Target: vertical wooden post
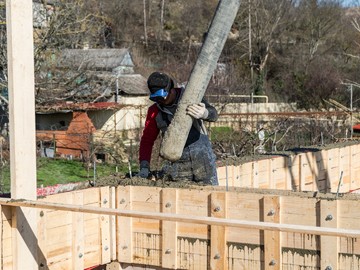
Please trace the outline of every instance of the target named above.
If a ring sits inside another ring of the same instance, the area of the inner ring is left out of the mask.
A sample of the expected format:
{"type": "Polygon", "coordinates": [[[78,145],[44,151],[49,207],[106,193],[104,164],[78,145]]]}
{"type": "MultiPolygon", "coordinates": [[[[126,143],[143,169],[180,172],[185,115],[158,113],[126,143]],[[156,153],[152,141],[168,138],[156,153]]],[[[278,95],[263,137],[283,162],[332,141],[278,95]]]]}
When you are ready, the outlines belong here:
{"type": "Polygon", "coordinates": [[[306,159],[303,153],[301,154],[299,154],[299,177],[300,181],[299,186],[299,191],[304,191],[305,187],[305,173],[304,166],[306,166],[305,161],[306,159]]]}
{"type": "Polygon", "coordinates": [[[295,191],[300,191],[301,187],[301,155],[295,155],[292,160],[291,174],[293,178],[292,181],[292,190],[295,191]]]}
{"type": "Polygon", "coordinates": [[[349,186],[349,190],[350,192],[353,188],[355,180],[355,177],[353,164],[354,146],[349,146],[349,180],[350,178],[349,186]]]}
{"type": "MultiPolygon", "coordinates": [[[[0,230],[1,232],[5,231],[3,229],[3,212],[2,205],[0,205],[0,230]]],[[[3,237],[1,237],[0,244],[0,258],[3,258],[3,254],[4,244],[3,237]]],[[[0,262],[0,269],[4,269],[3,264],[3,259],[1,259],[0,262]]]]}
{"type": "MultiPolygon", "coordinates": [[[[111,260],[110,247],[110,243],[111,239],[110,238],[111,234],[110,229],[110,222],[111,220],[109,215],[100,215],[99,218],[100,218],[101,240],[101,246],[102,264],[106,264],[110,262],[111,260]]],[[[101,196],[100,197],[101,201],[100,203],[101,207],[106,208],[110,208],[111,199],[110,198],[110,190],[108,186],[105,186],[100,188],[100,192],[101,196]]]]}
{"type": "Polygon", "coordinates": [[[287,190],[291,190],[293,189],[292,182],[292,176],[291,172],[293,164],[293,157],[290,156],[286,158],[285,165],[285,189],[287,190]]]}
{"type": "Polygon", "coordinates": [[[347,171],[344,164],[345,156],[347,151],[347,147],[342,147],[340,148],[339,149],[339,154],[338,158],[339,166],[339,177],[338,184],[336,190],[337,191],[338,189],[340,193],[343,192],[344,192],[344,186],[346,186],[346,180],[348,176],[347,173],[347,171]],[[340,179],[341,177],[341,181],[340,179]]]}
{"type": "Polygon", "coordinates": [[[273,171],[274,166],[273,162],[274,164],[274,159],[272,158],[268,160],[269,164],[269,168],[268,166],[269,170],[268,172],[269,176],[269,180],[268,184],[270,189],[275,189],[274,178],[274,171],[273,171]]]}
{"type": "MultiPolygon", "coordinates": [[[[115,261],[117,257],[116,256],[116,246],[117,242],[116,231],[116,218],[113,214],[111,217],[110,215],[110,247],[111,261],[115,261]]],[[[115,187],[110,187],[110,208],[116,209],[116,191],[115,187]]]]}
{"type": "MultiPolygon", "coordinates": [[[[224,269],[228,269],[227,265],[228,259],[226,241],[227,238],[226,233],[226,227],[224,226],[211,225],[211,234],[210,245],[211,243],[210,252],[210,269],[213,270],[224,269]]],[[[226,193],[215,192],[211,194],[211,201],[210,205],[211,209],[210,208],[211,217],[222,218],[226,218],[227,208],[226,197],[226,193]]]]}
{"type": "MultiPolygon", "coordinates": [[[[122,217],[117,217],[117,244],[118,242],[117,251],[117,260],[122,262],[129,263],[133,263],[133,248],[132,221],[132,217],[126,217],[120,216],[122,217]]],[[[117,204],[117,209],[122,210],[132,210],[132,191],[131,186],[121,187],[123,186],[117,186],[117,199],[116,206],[117,204]]]]}
{"type": "MultiPolygon", "coordinates": [[[[11,177],[11,197],[14,199],[23,199],[36,200],[36,155],[35,132],[35,109],[34,86],[34,65],[33,42],[33,33],[32,0],[6,0],[6,7],[7,29],[7,43],[9,102],[10,130],[10,155],[11,177]]],[[[13,269],[38,269],[37,264],[37,250],[38,246],[37,242],[36,209],[18,207],[14,209],[13,217],[14,221],[13,254],[14,261],[13,265],[13,269]]]]}
{"type": "MultiPolygon", "coordinates": [[[[265,269],[277,270],[281,269],[282,264],[281,243],[281,237],[280,239],[281,233],[278,231],[272,231],[264,230],[264,261],[265,269]]],[[[263,200],[263,210],[264,222],[280,223],[280,197],[265,196],[263,200]]]]}
{"type": "MultiPolygon", "coordinates": [[[[321,262],[320,269],[334,269],[338,269],[338,259],[339,241],[339,237],[329,236],[320,236],[320,246],[321,262]]],[[[325,200],[320,200],[320,227],[338,228],[338,215],[337,213],[338,209],[337,204],[337,200],[331,200],[333,201],[325,200]]]]}
{"type": "Polygon", "coordinates": [[[252,182],[252,188],[258,188],[259,186],[259,161],[254,161],[253,164],[252,182]]]}
{"type": "MultiPolygon", "coordinates": [[[[74,212],[72,214],[72,224],[73,228],[72,235],[73,233],[72,240],[72,265],[73,269],[84,269],[84,232],[82,228],[84,228],[84,213],[80,213],[74,212]]],[[[74,192],[72,196],[72,200],[73,204],[78,205],[83,205],[84,202],[83,197],[84,192],[74,192]]],[[[45,223],[44,221],[43,224],[45,223]]]]}
{"type": "Polygon", "coordinates": [[[324,166],[323,168],[326,172],[325,182],[323,186],[319,191],[324,192],[328,192],[329,189],[330,191],[331,186],[328,175],[329,173],[329,169],[330,167],[328,163],[328,151],[326,150],[322,150],[321,152],[322,158],[322,162],[324,166]]]}
{"type": "MultiPolygon", "coordinates": [[[[162,228],[162,267],[167,268],[174,269],[178,269],[177,262],[177,252],[178,254],[177,245],[177,222],[163,220],[161,228],[162,228]]],[[[176,214],[177,210],[177,189],[163,189],[161,195],[162,193],[162,212],[167,213],[176,214]]]]}

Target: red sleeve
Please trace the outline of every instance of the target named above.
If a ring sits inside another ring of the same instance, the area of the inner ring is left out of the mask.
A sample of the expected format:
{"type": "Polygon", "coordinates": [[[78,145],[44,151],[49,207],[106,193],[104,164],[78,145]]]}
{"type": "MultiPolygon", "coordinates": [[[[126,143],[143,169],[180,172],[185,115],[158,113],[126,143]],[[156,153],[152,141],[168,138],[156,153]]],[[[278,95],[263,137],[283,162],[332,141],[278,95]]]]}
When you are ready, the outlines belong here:
{"type": "Polygon", "coordinates": [[[152,150],[155,140],[156,140],[159,133],[159,129],[158,129],[156,121],[156,117],[159,111],[159,110],[155,103],[154,105],[150,106],[148,110],[142,136],[140,141],[139,154],[139,161],[145,160],[149,162],[150,164],[152,150]]]}

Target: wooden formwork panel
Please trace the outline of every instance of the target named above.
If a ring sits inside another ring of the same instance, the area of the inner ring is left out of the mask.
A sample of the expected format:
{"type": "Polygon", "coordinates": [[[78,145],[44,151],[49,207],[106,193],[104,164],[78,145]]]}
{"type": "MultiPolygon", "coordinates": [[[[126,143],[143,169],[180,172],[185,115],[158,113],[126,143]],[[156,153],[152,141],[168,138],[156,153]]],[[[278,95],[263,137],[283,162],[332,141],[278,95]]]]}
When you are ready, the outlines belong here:
{"type": "MultiPolygon", "coordinates": [[[[107,252],[102,252],[102,246],[101,221],[103,217],[96,214],[80,213],[50,210],[39,210],[39,220],[38,224],[39,242],[39,260],[43,265],[47,265],[50,269],[84,269],[92,266],[102,264],[101,257],[107,252]]],[[[76,205],[101,206],[101,189],[86,189],[72,192],[52,195],[42,199],[48,202],[58,202],[76,205]]],[[[105,190],[110,190],[107,186],[105,190]]]]}
{"type": "MultiPolygon", "coordinates": [[[[155,265],[171,268],[190,269],[204,269],[204,265],[211,264],[212,258],[228,258],[224,261],[213,261],[227,268],[209,268],[213,269],[262,269],[264,263],[271,263],[273,257],[285,269],[290,269],[296,265],[302,270],[305,266],[309,269],[318,269],[320,265],[325,265],[328,261],[321,262],[320,250],[324,252],[321,257],[330,259],[337,258],[337,252],[343,246],[349,246],[349,239],[338,238],[340,245],[333,245],[334,237],[322,237],[309,234],[297,233],[278,233],[248,229],[228,227],[224,229],[206,225],[197,225],[178,222],[160,222],[158,231],[154,228],[154,223],[144,218],[141,228],[132,227],[132,246],[131,255],[128,262],[155,265]],[[225,250],[219,254],[210,244],[215,238],[219,241],[218,245],[225,250]],[[326,246],[335,247],[335,257],[333,249],[327,250],[326,246]],[[218,235],[222,235],[226,239],[222,240],[218,235]],[[265,250],[264,248],[269,246],[273,248],[265,250]],[[276,255],[272,252],[277,249],[276,255]],[[213,236],[211,232],[216,232],[213,236]],[[140,234],[137,229],[141,230],[140,234]]],[[[222,193],[200,190],[177,190],[153,188],[153,192],[158,192],[162,198],[156,199],[161,206],[154,208],[161,208],[163,212],[201,216],[223,216],[230,219],[261,221],[271,221],[286,224],[292,224],[312,226],[327,225],[331,222],[326,220],[327,215],[332,214],[335,220],[342,219],[341,215],[337,216],[341,207],[349,207],[341,205],[342,201],[336,202],[336,207],[333,209],[316,198],[307,198],[287,196],[275,196],[259,194],[230,192],[222,193]],[[274,212],[274,218],[269,214],[274,212]]],[[[142,195],[144,187],[131,187],[131,192],[142,195]]],[[[147,196],[143,196],[143,202],[150,198],[147,196]]],[[[348,204],[354,204],[354,201],[349,201],[348,204]]],[[[151,195],[147,190],[144,194],[151,195]]],[[[138,204],[137,210],[143,204],[138,204]]],[[[350,225],[346,225],[350,228],[355,228],[350,225]]],[[[356,248],[352,250],[359,253],[356,248]]],[[[344,253],[350,251],[344,249],[344,253]]]]}
{"type": "Polygon", "coordinates": [[[330,189],[329,192],[336,192],[338,187],[339,181],[341,175],[339,166],[340,158],[339,152],[339,148],[333,148],[335,149],[331,149],[327,150],[327,164],[328,162],[327,170],[328,180],[330,185],[330,189]]]}
{"type": "Polygon", "coordinates": [[[288,172],[289,180],[291,184],[291,186],[289,186],[289,189],[295,191],[299,191],[300,189],[300,157],[297,155],[293,155],[295,156],[291,156],[286,160],[288,160],[288,164],[287,168],[288,172]]]}
{"type": "Polygon", "coordinates": [[[339,192],[344,193],[350,190],[351,184],[351,148],[353,148],[349,146],[345,146],[347,147],[339,148],[339,156],[340,154],[339,163],[339,168],[341,179],[338,184],[337,190],[339,190],[339,192]]]}
{"type": "Polygon", "coordinates": [[[253,167],[252,163],[246,163],[241,166],[241,169],[239,173],[240,175],[240,187],[247,187],[252,185],[253,181],[252,182],[253,171],[253,167]]]}
{"type": "Polygon", "coordinates": [[[1,243],[0,254],[1,258],[0,263],[0,269],[12,269],[12,263],[13,259],[12,252],[13,247],[12,244],[12,207],[0,206],[1,214],[1,222],[0,226],[1,232],[1,243]]]}
{"type": "Polygon", "coordinates": [[[316,171],[317,173],[316,167],[316,163],[314,155],[314,152],[309,151],[304,153],[299,154],[300,156],[300,167],[301,179],[300,177],[301,184],[300,191],[312,191],[315,189],[314,186],[316,184],[315,179],[316,171]]]}
{"type": "Polygon", "coordinates": [[[340,254],[339,257],[339,261],[340,261],[338,270],[356,269],[360,269],[360,256],[349,254],[340,254]]]}
{"type": "Polygon", "coordinates": [[[320,150],[314,149],[294,155],[271,157],[269,159],[257,160],[238,165],[224,166],[218,168],[219,185],[222,186],[285,190],[302,191],[318,191],[322,192],[343,193],[360,189],[360,144],[348,146],[341,148],[326,149],[320,150]]]}
{"type": "MultiPolygon", "coordinates": [[[[205,239],[201,239],[182,237],[178,237],[177,241],[177,245],[178,253],[176,257],[176,261],[173,260],[171,264],[169,260],[162,266],[168,265],[170,269],[175,267],[175,261],[179,262],[177,267],[180,269],[194,269],[194,264],[200,269],[207,269],[208,267],[209,241],[205,239]]],[[[171,253],[167,254],[171,256],[171,253]]]]}
{"type": "Polygon", "coordinates": [[[271,169],[270,174],[271,172],[270,180],[271,178],[271,183],[270,188],[274,189],[285,190],[291,189],[291,186],[288,181],[288,158],[286,157],[279,157],[271,159],[271,169]]]}
{"type": "Polygon", "coordinates": [[[255,161],[253,163],[253,168],[254,170],[253,175],[254,181],[253,179],[254,186],[252,187],[256,188],[260,188],[264,186],[269,186],[269,180],[270,162],[272,162],[268,159],[263,160],[255,161]]]}
{"type": "Polygon", "coordinates": [[[282,255],[283,259],[282,268],[284,270],[300,270],[304,269],[311,270],[316,270],[321,269],[320,266],[320,253],[316,251],[311,250],[307,250],[287,249],[287,248],[283,250],[282,255]]]}
{"type": "MultiPolygon", "coordinates": [[[[360,230],[359,200],[333,199],[317,197],[305,197],[304,193],[276,192],[272,191],[262,192],[227,191],[220,187],[210,187],[179,189],[134,186],[93,188],[55,195],[42,199],[48,202],[65,203],[82,206],[86,203],[101,209],[114,208],[144,213],[160,213],[189,217],[225,219],[229,221],[229,226],[202,223],[134,217],[119,216],[113,219],[109,214],[91,214],[87,212],[72,212],[38,209],[38,225],[39,262],[51,269],[83,269],[116,260],[126,263],[174,269],[265,269],[269,266],[273,269],[326,269],[330,264],[337,269],[347,269],[348,265],[357,265],[360,257],[360,239],[348,237],[322,236],[297,232],[259,229],[255,227],[244,228],[230,225],[231,221],[263,222],[297,226],[306,226],[360,230]]],[[[2,237],[1,241],[2,269],[11,269],[12,249],[8,249],[12,241],[12,225],[11,206],[2,206],[2,237]]]]}
{"type": "Polygon", "coordinates": [[[327,151],[323,150],[325,151],[322,151],[314,152],[314,181],[315,181],[312,192],[313,191],[318,191],[323,192],[325,193],[330,191],[330,185],[328,181],[327,160],[327,151]]]}
{"type": "MultiPolygon", "coordinates": [[[[264,258],[264,252],[261,246],[241,244],[237,243],[228,243],[229,256],[228,263],[228,269],[234,270],[241,269],[264,269],[264,261],[260,258],[264,258]]],[[[205,269],[207,268],[202,268],[205,269]]]]}
{"type": "Polygon", "coordinates": [[[355,146],[351,147],[350,170],[351,177],[350,186],[350,191],[352,191],[360,189],[360,162],[358,162],[360,159],[360,144],[358,145],[353,145],[355,146]]]}

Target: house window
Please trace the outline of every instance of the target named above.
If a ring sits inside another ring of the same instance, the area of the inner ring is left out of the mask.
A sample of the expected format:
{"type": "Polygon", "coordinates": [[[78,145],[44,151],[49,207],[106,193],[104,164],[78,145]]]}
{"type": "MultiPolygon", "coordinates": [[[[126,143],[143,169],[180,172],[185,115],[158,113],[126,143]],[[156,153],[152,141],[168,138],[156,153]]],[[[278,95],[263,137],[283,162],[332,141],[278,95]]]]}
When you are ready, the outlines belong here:
{"type": "Polygon", "coordinates": [[[104,153],[97,153],[95,154],[96,158],[97,161],[102,160],[100,161],[105,162],[106,156],[104,153]]]}

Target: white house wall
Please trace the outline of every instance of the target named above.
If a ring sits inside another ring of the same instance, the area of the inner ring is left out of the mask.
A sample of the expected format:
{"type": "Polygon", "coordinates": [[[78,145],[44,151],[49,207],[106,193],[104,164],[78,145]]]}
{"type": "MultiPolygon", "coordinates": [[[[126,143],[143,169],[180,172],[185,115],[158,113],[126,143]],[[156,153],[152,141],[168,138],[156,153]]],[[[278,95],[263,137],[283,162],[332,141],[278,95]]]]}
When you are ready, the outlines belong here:
{"type": "Polygon", "coordinates": [[[113,119],[114,111],[110,110],[105,110],[107,111],[91,111],[87,112],[87,113],[93,124],[97,130],[102,129],[103,129],[104,125],[113,119]]]}
{"type": "Polygon", "coordinates": [[[118,98],[118,102],[119,104],[137,106],[149,106],[154,103],[148,99],[150,98],[148,96],[138,97],[133,97],[119,96],[118,98]]]}
{"type": "MultiPolygon", "coordinates": [[[[102,119],[104,121],[101,127],[98,126],[97,129],[102,129],[100,130],[104,132],[113,131],[126,131],[136,129],[143,127],[145,121],[146,113],[148,108],[151,103],[147,97],[126,97],[120,96],[119,103],[123,105],[128,105],[115,112],[111,116],[106,119],[102,119]]],[[[97,122],[100,123],[100,121],[97,122]]]]}
{"type": "MultiPolygon", "coordinates": [[[[126,105],[130,105],[121,109],[107,119],[102,126],[97,128],[105,132],[112,131],[126,131],[136,129],[143,128],[145,121],[146,115],[148,108],[152,103],[147,97],[120,97],[119,103],[126,105]]],[[[219,106],[215,105],[218,109],[220,114],[222,113],[257,113],[276,112],[293,111],[294,109],[293,104],[277,103],[257,103],[253,104],[243,103],[237,104],[228,104],[225,106],[219,106]],[[220,107],[224,108],[221,111],[220,107]]],[[[221,114],[218,122],[221,123],[224,121],[229,121],[229,119],[221,119],[221,114]]]]}
{"type": "Polygon", "coordinates": [[[289,112],[296,111],[296,105],[292,103],[236,103],[220,104],[216,103],[218,104],[213,104],[218,110],[221,113],[262,113],[283,112],[289,112]]]}
{"type": "Polygon", "coordinates": [[[136,129],[143,127],[145,120],[147,110],[147,106],[138,106],[134,107],[127,107],[122,109],[118,111],[111,117],[106,122],[101,129],[101,130],[106,131],[114,130],[121,131],[136,129]]]}

